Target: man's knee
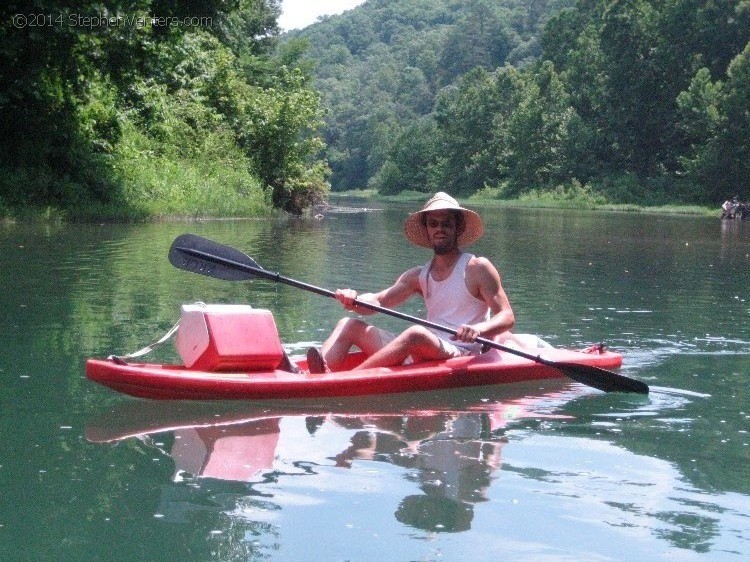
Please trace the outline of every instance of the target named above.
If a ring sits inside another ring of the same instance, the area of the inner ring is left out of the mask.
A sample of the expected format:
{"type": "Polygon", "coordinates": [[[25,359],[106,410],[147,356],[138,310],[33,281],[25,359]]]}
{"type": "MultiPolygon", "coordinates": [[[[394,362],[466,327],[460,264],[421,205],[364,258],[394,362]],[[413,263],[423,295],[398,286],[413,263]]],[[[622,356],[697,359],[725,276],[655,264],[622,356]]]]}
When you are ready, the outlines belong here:
{"type": "Polygon", "coordinates": [[[341,333],[351,334],[352,333],[358,333],[363,331],[367,328],[368,324],[358,319],[347,317],[343,317],[338,321],[337,328],[341,333]]]}
{"type": "Polygon", "coordinates": [[[419,346],[432,343],[434,337],[432,333],[424,327],[416,325],[417,326],[412,326],[406,329],[401,335],[402,340],[407,344],[413,346],[419,346]]]}

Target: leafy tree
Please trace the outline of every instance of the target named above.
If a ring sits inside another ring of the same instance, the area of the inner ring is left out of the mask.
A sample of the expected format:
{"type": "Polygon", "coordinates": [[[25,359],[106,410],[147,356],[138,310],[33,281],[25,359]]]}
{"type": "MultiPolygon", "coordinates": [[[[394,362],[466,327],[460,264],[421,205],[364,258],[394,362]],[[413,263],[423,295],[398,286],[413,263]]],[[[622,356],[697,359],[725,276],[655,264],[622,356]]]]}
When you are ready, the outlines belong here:
{"type": "Polygon", "coordinates": [[[437,127],[435,121],[429,118],[425,118],[404,128],[396,139],[388,153],[385,161],[377,173],[370,181],[370,185],[376,188],[381,194],[395,194],[405,189],[416,191],[428,192],[435,188],[431,175],[437,150],[436,138],[437,134],[437,127]]]}
{"type": "Polygon", "coordinates": [[[505,172],[509,185],[508,194],[516,194],[535,189],[550,188],[573,179],[570,165],[574,160],[573,147],[580,121],[570,104],[569,97],[562,81],[555,71],[551,62],[545,61],[524,81],[518,104],[506,118],[506,127],[496,127],[500,135],[499,143],[504,149],[501,153],[500,163],[501,171],[505,172]]]}
{"type": "Polygon", "coordinates": [[[91,201],[102,203],[120,202],[134,190],[123,182],[121,157],[136,153],[117,150],[124,130],[145,134],[165,158],[205,158],[205,138],[221,138],[225,156],[241,146],[252,165],[252,171],[273,193],[273,203],[296,212],[325,191],[326,166],[317,155],[323,145],[315,135],[322,114],[318,96],[309,85],[310,66],[300,60],[302,44],[292,44],[274,56],[278,35],[279,0],[202,0],[187,4],[177,0],[140,0],[67,3],[53,0],[40,0],[33,3],[7,1],[0,9],[0,80],[0,109],[6,118],[0,121],[0,203],[7,205],[50,205],[68,207],[91,201]]]}
{"type": "Polygon", "coordinates": [[[423,115],[429,112],[431,108],[431,102],[432,94],[430,90],[430,86],[422,70],[415,67],[407,66],[398,75],[396,90],[396,97],[404,107],[403,113],[410,113],[416,115],[423,115]]]}
{"type": "Polygon", "coordinates": [[[499,181],[499,176],[491,158],[487,159],[487,151],[493,138],[493,121],[496,115],[501,115],[509,100],[515,98],[513,91],[518,74],[511,70],[501,71],[497,84],[494,75],[481,68],[477,68],[464,76],[457,87],[444,90],[438,98],[434,114],[439,129],[440,143],[439,174],[441,182],[450,192],[458,194],[471,194],[487,184],[499,181]]]}
{"type": "Polygon", "coordinates": [[[745,0],[532,0],[466,1],[377,0],[339,17],[329,18],[299,33],[310,40],[310,56],[319,62],[314,74],[330,112],[325,123],[334,190],[370,184],[390,192],[402,184],[439,186],[460,195],[471,194],[486,185],[500,188],[508,196],[532,189],[555,189],[560,185],[596,185],[615,201],[705,201],[719,197],[719,192],[742,183],[748,140],[741,133],[745,124],[742,72],[742,53],[750,38],[750,4],[745,0]],[[411,125],[426,118],[435,125],[435,144],[419,143],[411,125]],[[407,154],[415,165],[427,167],[426,178],[414,179],[408,166],[402,164],[407,154]],[[361,23],[365,43],[352,43],[351,23],[361,23]],[[337,28],[347,29],[346,37],[337,35],[337,28]]]}
{"type": "Polygon", "coordinates": [[[609,4],[603,15],[600,40],[605,65],[609,68],[604,85],[604,108],[607,121],[606,126],[617,149],[614,153],[619,160],[618,165],[643,177],[658,173],[663,154],[665,141],[669,140],[670,106],[675,100],[663,95],[665,78],[657,53],[661,47],[657,23],[658,12],[647,0],[623,0],[609,4]]]}
{"type": "Polygon", "coordinates": [[[687,137],[692,141],[690,151],[681,159],[685,170],[692,178],[709,188],[709,194],[717,201],[736,194],[745,199],[750,198],[750,144],[746,138],[750,125],[750,43],[743,50],[732,62],[727,73],[727,82],[711,82],[709,68],[702,68],[696,73],[688,90],[682,93],[678,99],[683,118],[682,125],[687,137]]]}
{"type": "MultiPolygon", "coordinates": [[[[726,126],[721,114],[729,108],[717,102],[715,87],[707,84],[726,77],[728,64],[750,39],[750,10],[739,0],[706,3],[689,0],[658,2],[650,0],[591,1],[579,3],[575,10],[563,11],[549,23],[542,40],[544,57],[554,63],[570,92],[571,104],[582,121],[577,134],[580,146],[574,176],[585,180],[633,172],[644,181],[648,178],[660,180],[650,185],[660,186],[670,198],[697,201],[712,197],[713,186],[724,185],[722,180],[697,175],[696,155],[702,145],[726,126]],[[699,192],[694,189],[699,184],[704,186],[699,192]]],[[[735,138],[740,148],[747,143],[735,138]]]]}
{"type": "Polygon", "coordinates": [[[490,70],[502,65],[513,46],[505,21],[499,19],[488,0],[469,0],[462,16],[452,28],[443,47],[440,67],[442,84],[450,84],[458,77],[477,67],[481,67],[490,70]]]}
{"type": "Polygon", "coordinates": [[[325,126],[326,151],[332,170],[331,182],[333,191],[365,186],[387,161],[390,148],[402,130],[434,112],[441,87],[449,90],[460,81],[461,76],[478,66],[490,72],[503,65],[513,52],[516,60],[528,63],[539,54],[535,38],[552,13],[574,4],[574,0],[495,1],[483,0],[380,0],[366,3],[349,12],[322,20],[306,29],[291,33],[284,41],[305,37],[310,43],[309,58],[317,63],[314,72],[317,86],[329,111],[325,126]]]}

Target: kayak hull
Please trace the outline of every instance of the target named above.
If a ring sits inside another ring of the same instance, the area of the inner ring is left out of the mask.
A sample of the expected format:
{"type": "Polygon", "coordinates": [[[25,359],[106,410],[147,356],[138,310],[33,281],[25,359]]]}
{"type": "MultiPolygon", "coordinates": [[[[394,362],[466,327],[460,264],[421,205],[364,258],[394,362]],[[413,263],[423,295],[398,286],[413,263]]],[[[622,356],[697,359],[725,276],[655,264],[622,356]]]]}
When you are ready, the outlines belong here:
{"type": "MultiPolygon", "coordinates": [[[[555,368],[508,353],[492,350],[481,355],[397,367],[341,371],[323,374],[294,373],[278,370],[263,372],[210,372],[194,370],[178,365],[138,363],[122,364],[111,360],[89,359],[86,365],[86,375],[88,379],[119,392],[136,397],[161,400],[269,400],[391,394],[500,384],[563,377],[564,373],[555,368]]],[[[575,363],[608,369],[622,366],[622,356],[618,353],[598,350],[583,352],[553,348],[538,350],[541,358],[556,362],[575,363]]],[[[362,360],[361,354],[352,354],[349,363],[350,368],[362,360]]],[[[298,361],[299,368],[308,368],[304,361],[298,361]]]]}

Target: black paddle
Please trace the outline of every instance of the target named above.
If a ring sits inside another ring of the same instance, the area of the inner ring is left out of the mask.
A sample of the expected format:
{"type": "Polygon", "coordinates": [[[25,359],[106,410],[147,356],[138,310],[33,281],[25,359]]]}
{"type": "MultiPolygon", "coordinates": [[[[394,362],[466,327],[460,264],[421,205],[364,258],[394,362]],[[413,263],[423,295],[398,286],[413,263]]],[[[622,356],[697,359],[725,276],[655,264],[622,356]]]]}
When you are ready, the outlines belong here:
{"type": "MultiPolygon", "coordinates": [[[[169,251],[169,260],[171,264],[180,269],[220,279],[236,281],[249,280],[258,277],[289,285],[328,297],[335,298],[335,292],[302,282],[265,270],[250,257],[235,249],[192,234],[183,234],[176,238],[169,251]]],[[[645,394],[649,393],[649,387],[644,383],[601,368],[581,364],[553,361],[512,348],[484,338],[478,338],[477,343],[525,358],[558,370],[573,380],[606,392],[631,392],[645,394]]],[[[357,300],[356,305],[457,336],[456,330],[393,310],[357,300]]]]}

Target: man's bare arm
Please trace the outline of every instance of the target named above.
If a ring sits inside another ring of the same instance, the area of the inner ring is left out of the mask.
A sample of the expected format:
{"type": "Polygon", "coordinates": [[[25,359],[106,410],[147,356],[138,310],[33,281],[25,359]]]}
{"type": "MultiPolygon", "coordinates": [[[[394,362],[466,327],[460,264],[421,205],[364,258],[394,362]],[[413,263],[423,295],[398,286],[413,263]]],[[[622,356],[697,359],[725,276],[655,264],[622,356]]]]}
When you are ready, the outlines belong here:
{"type": "Polygon", "coordinates": [[[376,311],[363,307],[354,305],[354,299],[365,302],[378,306],[388,308],[394,308],[401,304],[413,296],[420,293],[419,280],[419,273],[421,268],[417,267],[407,271],[399,277],[393,285],[377,293],[368,293],[358,294],[355,290],[349,289],[341,289],[336,291],[336,298],[341,302],[345,309],[349,310],[358,314],[367,315],[373,314],[376,311]]]}

